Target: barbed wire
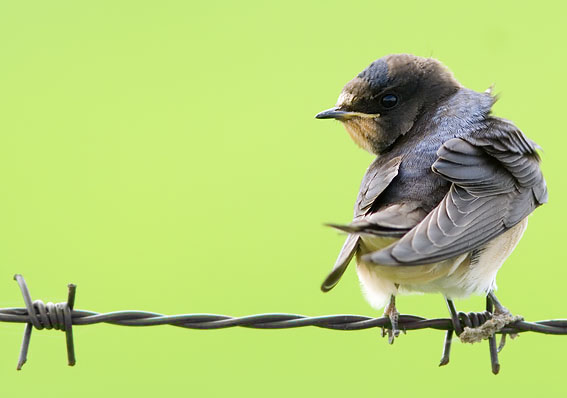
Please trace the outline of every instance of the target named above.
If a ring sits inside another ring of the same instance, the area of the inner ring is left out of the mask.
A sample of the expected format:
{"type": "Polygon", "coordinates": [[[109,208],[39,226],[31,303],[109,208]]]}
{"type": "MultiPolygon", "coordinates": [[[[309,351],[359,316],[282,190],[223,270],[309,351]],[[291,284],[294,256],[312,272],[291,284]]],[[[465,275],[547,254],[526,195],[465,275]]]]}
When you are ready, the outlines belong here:
{"type": "MultiPolygon", "coordinates": [[[[68,301],[61,303],[45,303],[40,300],[33,301],[23,275],[18,274],[13,277],[19,285],[25,304],[24,308],[0,308],[0,322],[21,323],[26,324],[17,367],[19,371],[26,361],[32,332],[33,329],[54,329],[64,331],[66,335],[68,366],[76,365],[73,336],[73,326],[98,324],[103,323],[126,326],[147,326],[168,325],[191,329],[217,329],[235,327],[242,327],[260,329],[281,329],[311,326],[327,329],[349,331],[377,328],[388,329],[392,327],[388,317],[375,318],[359,315],[328,315],[311,317],[297,314],[271,313],[235,317],[215,314],[191,314],[169,315],[144,311],[120,311],[104,313],[74,309],[76,285],[68,284],[68,301]]],[[[446,331],[443,353],[440,366],[448,364],[453,333],[460,335],[468,328],[480,328],[493,317],[490,307],[486,311],[479,313],[471,313],[458,312],[456,317],[428,319],[419,316],[403,314],[399,316],[398,325],[403,332],[424,329],[433,329],[446,331]]],[[[559,319],[533,322],[517,320],[494,332],[502,335],[502,341],[497,349],[494,335],[488,336],[491,356],[492,372],[497,374],[500,367],[497,354],[504,346],[506,334],[514,336],[520,333],[529,332],[557,335],[567,335],[567,319],[559,319]]]]}

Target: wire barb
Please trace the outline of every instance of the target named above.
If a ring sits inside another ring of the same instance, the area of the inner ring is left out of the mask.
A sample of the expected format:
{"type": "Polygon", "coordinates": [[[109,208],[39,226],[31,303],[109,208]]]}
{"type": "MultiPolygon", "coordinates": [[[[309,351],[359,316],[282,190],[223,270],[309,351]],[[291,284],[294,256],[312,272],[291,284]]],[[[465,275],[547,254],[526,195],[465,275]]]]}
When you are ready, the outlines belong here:
{"type": "Polygon", "coordinates": [[[72,311],[74,303],[76,291],[76,285],[71,284],[67,286],[69,289],[67,302],[55,304],[51,302],[45,303],[40,300],[32,301],[30,293],[25,280],[22,275],[17,274],[13,277],[17,282],[20,288],[26,308],[28,320],[25,328],[19,357],[17,366],[17,370],[21,370],[23,366],[26,362],[33,328],[40,329],[53,329],[65,331],[66,339],[68,366],[74,366],[76,362],[74,348],[72,325],[72,311]]]}
{"type": "MultiPolygon", "coordinates": [[[[45,304],[40,300],[32,301],[27,285],[23,277],[18,274],[13,277],[18,282],[25,304],[25,308],[0,308],[0,322],[19,323],[26,323],[17,367],[19,371],[26,361],[33,329],[53,329],[65,331],[68,365],[73,366],[76,362],[73,338],[73,326],[103,323],[126,326],[146,326],[169,325],[190,329],[217,329],[235,327],[241,327],[261,329],[280,329],[313,326],[327,329],[349,331],[377,328],[392,328],[389,317],[375,318],[358,315],[331,315],[310,317],[296,314],[274,313],[250,315],[241,317],[236,317],[214,314],[192,314],[166,315],[158,313],[141,311],[121,311],[105,313],[74,309],[76,286],[72,284],[68,285],[68,293],[67,302],[54,304],[49,302],[45,304]]],[[[398,320],[399,329],[405,331],[425,329],[447,330],[440,366],[448,364],[453,334],[461,335],[466,327],[473,328],[481,326],[492,317],[491,307],[487,307],[487,311],[480,313],[469,313],[457,312],[453,304],[449,299],[448,304],[452,318],[427,319],[419,316],[400,314],[398,320]]],[[[500,367],[497,354],[502,347],[507,334],[513,337],[517,334],[525,332],[560,335],[567,335],[567,318],[534,322],[519,320],[508,324],[495,332],[503,336],[500,347],[496,347],[496,341],[493,335],[489,341],[493,373],[497,373],[500,367]]]]}

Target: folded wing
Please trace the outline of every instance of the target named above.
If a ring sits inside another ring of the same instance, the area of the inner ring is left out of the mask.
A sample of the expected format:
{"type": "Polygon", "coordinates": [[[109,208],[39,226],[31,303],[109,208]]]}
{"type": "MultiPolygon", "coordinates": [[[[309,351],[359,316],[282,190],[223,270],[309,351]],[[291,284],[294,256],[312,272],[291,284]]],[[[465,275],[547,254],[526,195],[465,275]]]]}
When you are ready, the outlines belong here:
{"type": "Polygon", "coordinates": [[[532,212],[538,206],[547,201],[547,188],[539,166],[536,144],[526,138],[512,123],[494,117],[484,130],[476,132],[474,137],[454,138],[444,143],[437,152],[438,160],[432,165],[432,170],[452,183],[450,190],[436,208],[416,226],[395,243],[382,250],[366,255],[365,260],[384,265],[418,265],[438,262],[481,247],[487,242],[511,228],[532,212]]]}

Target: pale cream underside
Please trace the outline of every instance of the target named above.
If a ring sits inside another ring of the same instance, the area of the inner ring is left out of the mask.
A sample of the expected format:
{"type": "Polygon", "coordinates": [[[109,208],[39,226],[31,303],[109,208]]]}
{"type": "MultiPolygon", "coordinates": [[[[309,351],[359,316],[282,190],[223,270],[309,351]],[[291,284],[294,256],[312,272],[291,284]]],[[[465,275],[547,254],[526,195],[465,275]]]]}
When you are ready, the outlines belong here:
{"type": "Polygon", "coordinates": [[[361,246],[357,253],[357,272],[365,297],[374,308],[379,309],[386,305],[391,295],[438,292],[450,298],[464,298],[474,294],[483,294],[496,289],[495,279],[498,270],[506,259],[512,252],[520,240],[527,226],[527,217],[518,224],[503,234],[486,244],[475,262],[471,263],[470,253],[466,253],[457,257],[437,263],[417,266],[384,266],[363,262],[360,257],[367,253],[382,249],[397,240],[393,238],[382,238],[368,235],[361,237],[361,246]]]}

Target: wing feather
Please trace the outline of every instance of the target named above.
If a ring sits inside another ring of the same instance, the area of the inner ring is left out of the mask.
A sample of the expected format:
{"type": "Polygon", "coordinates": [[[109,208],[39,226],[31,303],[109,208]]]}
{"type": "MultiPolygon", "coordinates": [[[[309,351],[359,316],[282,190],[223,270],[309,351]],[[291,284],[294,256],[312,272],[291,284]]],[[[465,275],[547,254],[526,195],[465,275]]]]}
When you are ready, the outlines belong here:
{"type": "Polygon", "coordinates": [[[373,163],[369,168],[361,184],[358,197],[355,206],[355,218],[368,212],[377,198],[387,187],[397,175],[402,158],[401,156],[397,156],[388,161],[383,164],[378,161],[373,163]]]}

